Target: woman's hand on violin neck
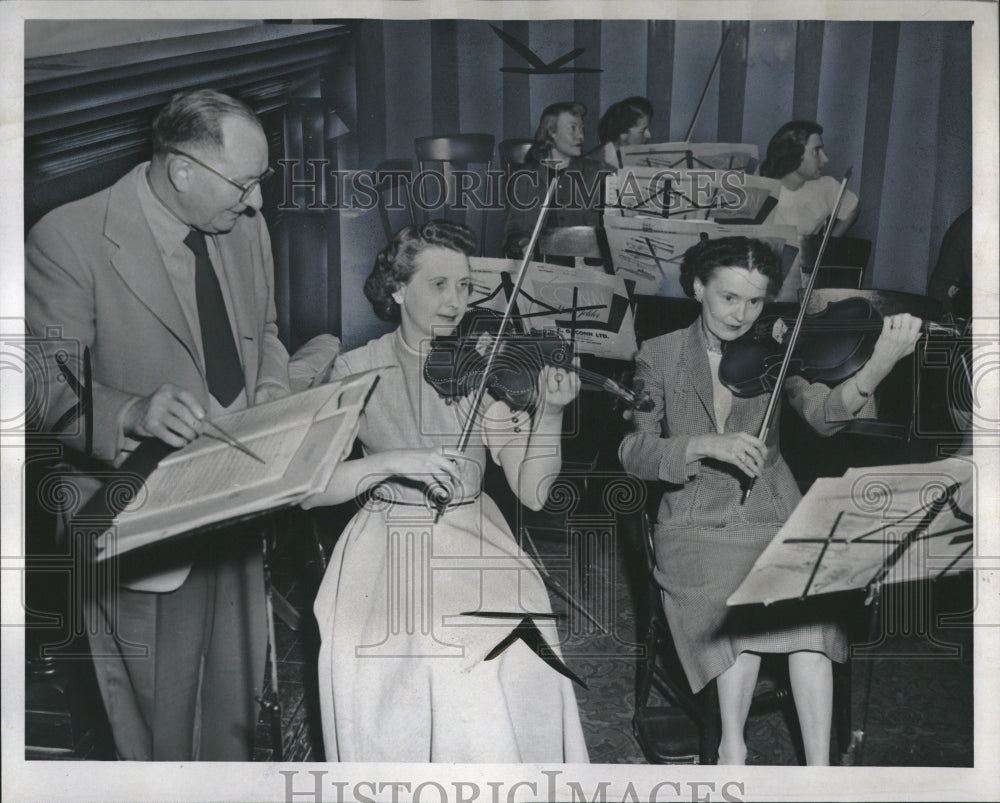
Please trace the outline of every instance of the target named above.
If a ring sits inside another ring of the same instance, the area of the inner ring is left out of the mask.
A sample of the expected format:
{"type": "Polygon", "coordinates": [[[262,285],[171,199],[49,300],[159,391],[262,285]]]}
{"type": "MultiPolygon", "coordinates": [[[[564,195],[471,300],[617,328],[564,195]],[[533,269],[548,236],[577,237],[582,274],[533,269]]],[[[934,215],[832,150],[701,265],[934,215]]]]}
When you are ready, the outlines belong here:
{"type": "Polygon", "coordinates": [[[882,331],[874,347],[872,356],[867,363],[874,369],[884,373],[882,379],[899,360],[913,352],[916,343],[920,336],[922,320],[907,313],[884,317],[882,331]]]}
{"type": "Polygon", "coordinates": [[[708,458],[712,458],[733,465],[749,476],[759,477],[766,462],[767,449],[763,441],[754,435],[741,433],[708,434],[690,437],[686,457],[688,462],[708,458]]]}
{"type": "Polygon", "coordinates": [[[913,352],[917,340],[921,333],[921,320],[907,313],[889,316],[883,318],[883,327],[870,358],[852,378],[843,383],[840,387],[845,407],[853,415],[859,414],[871,398],[877,387],[889,374],[898,361],[913,352]]]}
{"type": "MultiPolygon", "coordinates": [[[[546,365],[539,371],[538,385],[539,397],[542,401],[540,408],[540,415],[561,416],[563,409],[576,398],[580,389],[580,380],[579,375],[575,370],[571,370],[561,367],[546,365]]],[[[574,368],[577,361],[577,357],[574,361],[574,368]]]]}

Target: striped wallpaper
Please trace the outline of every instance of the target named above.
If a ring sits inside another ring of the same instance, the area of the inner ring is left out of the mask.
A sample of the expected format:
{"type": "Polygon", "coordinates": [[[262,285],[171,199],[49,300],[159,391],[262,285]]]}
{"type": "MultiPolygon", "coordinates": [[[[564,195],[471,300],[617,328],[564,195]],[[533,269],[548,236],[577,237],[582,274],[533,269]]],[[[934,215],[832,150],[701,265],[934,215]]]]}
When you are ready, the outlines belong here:
{"type": "MultiPolygon", "coordinates": [[[[861,215],[850,234],[874,241],[869,286],[922,293],[946,226],[971,203],[971,24],[962,22],[683,21],[581,20],[495,22],[547,62],[579,46],[586,49],[571,65],[601,68],[601,73],[552,75],[501,73],[502,66],[525,66],[524,60],[500,40],[486,21],[475,20],[354,20],[358,119],[354,133],[358,167],[373,167],[384,158],[413,156],[414,137],[459,132],[486,132],[500,139],[531,136],[544,105],[571,98],[588,105],[588,147],[596,144],[596,121],[609,104],[631,94],[647,95],[657,111],[652,125],[653,141],[677,140],[684,136],[727,25],[732,32],[691,137],[696,141],[741,141],[759,144],[762,154],[774,129],[791,118],[811,118],[824,125],[830,175],[838,176],[853,165],[852,189],[861,197],[861,215]]],[[[498,247],[501,213],[491,223],[487,252],[498,247]]]]}

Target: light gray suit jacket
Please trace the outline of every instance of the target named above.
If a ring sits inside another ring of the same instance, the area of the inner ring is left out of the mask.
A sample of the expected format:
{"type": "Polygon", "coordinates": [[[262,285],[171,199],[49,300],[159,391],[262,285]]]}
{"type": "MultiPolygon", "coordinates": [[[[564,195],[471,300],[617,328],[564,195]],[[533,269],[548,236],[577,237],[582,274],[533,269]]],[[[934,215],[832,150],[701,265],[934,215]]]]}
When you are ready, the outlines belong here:
{"type": "MultiPolygon", "coordinates": [[[[801,497],[793,477],[778,449],[778,421],[776,416],[768,434],[766,467],[745,504],[740,505],[743,476],[736,468],[714,460],[687,462],[685,455],[691,437],[716,432],[712,375],[699,319],[689,327],[644,342],[636,358],[636,380],[642,380],[656,406],[649,412],[634,412],[633,427],[620,444],[619,457],[625,470],[639,478],[666,484],[658,515],[658,532],[682,528],[713,534],[725,529],[737,537],[737,530],[762,533],[785,521],[801,497]]],[[[784,388],[793,406],[820,435],[832,435],[854,418],[844,406],[841,390],[790,376],[784,388]]],[[[725,431],[758,434],[769,398],[766,394],[745,399],[735,397],[725,431]]],[[[857,415],[874,416],[874,404],[870,401],[857,415]]]]}
{"type": "MultiPolygon", "coordinates": [[[[165,382],[190,390],[208,410],[208,391],[204,366],[148,224],[142,214],[136,187],[147,165],[142,163],[106,190],[55,209],[31,229],[26,242],[25,310],[30,335],[45,339],[43,368],[27,378],[29,394],[41,400],[43,427],[48,429],[77,399],[60,376],[54,357],[67,340],[71,341],[69,368],[79,377],[83,374],[78,360],[85,346],[91,349],[93,376],[93,453],[97,458],[118,465],[137,444],[121,432],[122,411],[137,398],[149,395],[165,382]]],[[[238,346],[241,353],[247,397],[251,404],[262,385],[275,385],[288,392],[288,353],[277,337],[272,257],[268,232],[261,214],[241,217],[232,231],[216,236],[232,301],[238,346]]],[[[82,451],[84,436],[81,426],[66,437],[68,444],[82,451]]]]}

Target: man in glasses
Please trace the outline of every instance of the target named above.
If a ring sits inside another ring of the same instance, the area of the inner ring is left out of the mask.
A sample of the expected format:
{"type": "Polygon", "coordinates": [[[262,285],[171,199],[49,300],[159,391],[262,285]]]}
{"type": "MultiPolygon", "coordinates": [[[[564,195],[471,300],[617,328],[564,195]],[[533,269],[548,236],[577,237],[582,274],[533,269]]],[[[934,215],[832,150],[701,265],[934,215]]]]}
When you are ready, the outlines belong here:
{"type": "MultiPolygon", "coordinates": [[[[267,229],[261,214],[261,181],[270,175],[266,137],[253,111],[238,100],[210,89],[176,94],[153,121],[153,155],[106,190],[52,211],[30,231],[26,245],[26,316],[31,334],[42,336],[54,329],[91,352],[92,456],[118,466],[142,443],[156,439],[177,448],[199,436],[207,419],[288,394],[288,355],[277,336],[272,257],[267,229]]],[[[93,632],[88,633],[98,679],[120,757],[139,760],[249,760],[265,661],[264,595],[258,539],[228,529],[134,552],[119,562],[119,586],[82,601],[93,632]]],[[[46,424],[51,427],[76,402],[50,355],[53,361],[38,380],[46,424]]],[[[66,438],[68,445],[83,450],[83,432],[66,438]]],[[[80,377],[80,365],[68,365],[80,377]]]]}

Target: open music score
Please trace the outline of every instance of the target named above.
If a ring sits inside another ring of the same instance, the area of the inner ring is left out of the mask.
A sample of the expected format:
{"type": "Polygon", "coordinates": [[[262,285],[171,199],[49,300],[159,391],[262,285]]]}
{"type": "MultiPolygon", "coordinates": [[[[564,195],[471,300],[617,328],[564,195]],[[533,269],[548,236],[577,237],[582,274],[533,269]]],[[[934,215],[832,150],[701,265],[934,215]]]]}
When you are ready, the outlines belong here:
{"type": "Polygon", "coordinates": [[[778,202],[781,186],[779,181],[734,170],[686,170],[655,168],[625,167],[607,178],[605,217],[645,215],[670,219],[713,220],[735,224],[759,225],[765,223],[778,202]]]}
{"type": "Polygon", "coordinates": [[[622,164],[626,166],[659,168],[740,170],[749,173],[756,169],[759,159],[759,150],[756,144],[734,143],[715,143],[669,142],[624,146],[620,149],[622,164]]]}
{"type": "Polygon", "coordinates": [[[773,602],[869,587],[880,584],[935,578],[972,569],[974,539],[973,522],[975,465],[970,457],[954,457],[936,462],[850,469],[840,478],[819,478],[756,562],[743,582],[727,601],[729,605],[773,602]]]}
{"type": "MultiPolygon", "coordinates": [[[[575,350],[580,353],[615,359],[631,360],[637,350],[634,319],[624,278],[584,266],[571,267],[530,261],[526,268],[528,274],[516,301],[516,311],[530,331],[556,331],[574,341],[575,350]],[[574,288],[577,298],[574,317],[574,288]]],[[[520,266],[519,260],[471,257],[470,262],[473,285],[470,306],[480,306],[502,313],[506,305],[520,266]]]]}
{"type": "Polygon", "coordinates": [[[781,258],[784,275],[799,268],[799,239],[796,229],[790,226],[766,225],[752,226],[723,224],[711,221],[665,219],[645,216],[620,217],[605,215],[605,229],[615,271],[618,276],[635,282],[635,293],[643,295],[657,295],[669,297],[686,297],[680,284],[680,266],[686,251],[703,237],[752,236],[765,241],[781,258]]]}
{"type": "Polygon", "coordinates": [[[362,373],[218,418],[219,425],[262,458],[262,463],[219,439],[201,437],[163,459],[146,479],[128,505],[117,516],[109,529],[96,539],[98,561],[184,533],[245,516],[296,504],[308,495],[325,489],[337,464],[343,460],[354,442],[362,409],[379,376],[377,370],[362,373]]]}

